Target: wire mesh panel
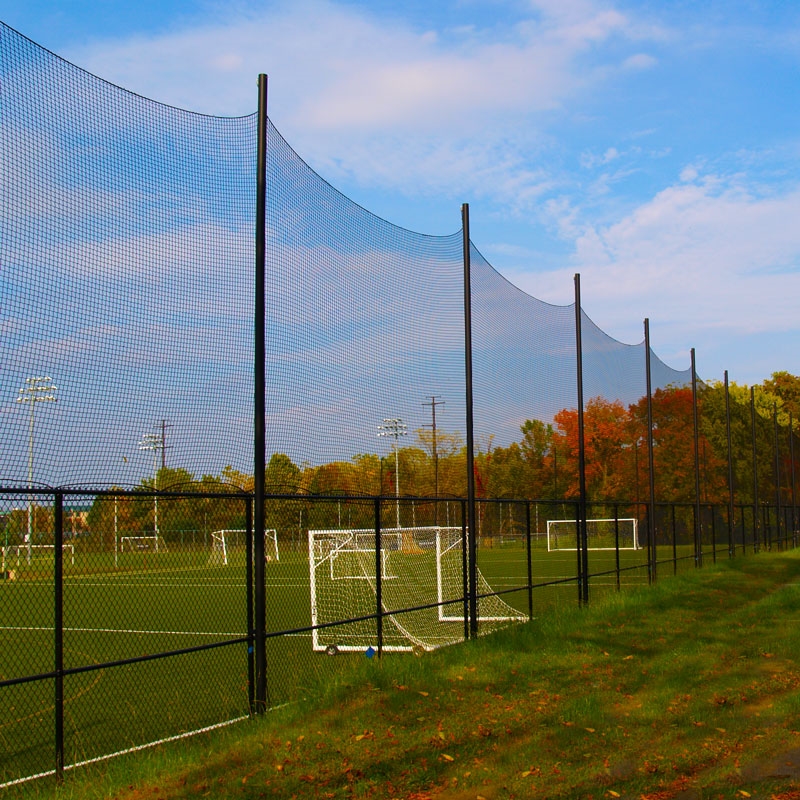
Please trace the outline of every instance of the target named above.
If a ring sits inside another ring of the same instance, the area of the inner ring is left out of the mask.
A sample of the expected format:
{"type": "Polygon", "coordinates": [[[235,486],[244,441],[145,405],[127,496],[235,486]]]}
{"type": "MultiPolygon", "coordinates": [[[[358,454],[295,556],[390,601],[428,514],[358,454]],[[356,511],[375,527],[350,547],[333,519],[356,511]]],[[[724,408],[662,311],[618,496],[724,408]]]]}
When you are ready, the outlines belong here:
{"type": "MultiPolygon", "coordinates": [[[[179,111],[128,93],[69,65],[0,24],[0,69],[4,98],[0,113],[3,172],[0,256],[3,265],[4,393],[16,392],[32,376],[49,376],[57,404],[36,406],[34,480],[55,484],[99,482],[130,484],[153,472],[151,456],[137,447],[143,436],[167,419],[169,461],[191,471],[218,474],[227,464],[246,465],[251,441],[248,407],[251,391],[251,293],[254,118],[220,119],[179,111]]],[[[27,408],[19,407],[20,420],[5,416],[0,471],[5,479],[25,478],[28,470],[28,428],[23,421],[27,408]]]]}
{"type": "Polygon", "coordinates": [[[4,370],[0,396],[0,743],[5,754],[0,782],[47,769],[62,711],[67,764],[236,717],[252,707],[253,590],[266,605],[268,703],[287,702],[374,650],[427,650],[469,635],[467,586],[472,580],[480,632],[522,621],[566,601],[652,579],[654,567],[674,571],[725,554],[786,546],[796,539],[794,468],[782,417],[763,399],[735,396],[731,414],[716,385],[702,386],[698,439],[694,439],[690,372],[673,370],[640,345],[622,345],[598,329],[576,305],[551,306],[511,286],[471,244],[471,283],[465,287],[462,232],[432,237],[399,228],[358,206],[315,174],[270,123],[267,127],[265,429],[268,448],[263,487],[254,483],[254,240],[257,117],[223,118],[199,115],[151,102],[82,71],[0,23],[0,331],[4,370]],[[474,423],[475,530],[466,531],[467,423],[474,423]],[[474,419],[467,420],[465,288],[471,292],[474,419]],[[581,562],[579,488],[585,484],[593,545],[581,562]],[[264,546],[264,586],[252,586],[253,535],[264,546]],[[263,530],[253,531],[250,502],[265,493],[263,530]],[[578,367],[583,380],[584,409],[578,410],[578,367]],[[560,546],[550,547],[549,529],[559,530],[560,546]],[[652,393],[647,398],[647,355],[651,363],[652,393]]]}

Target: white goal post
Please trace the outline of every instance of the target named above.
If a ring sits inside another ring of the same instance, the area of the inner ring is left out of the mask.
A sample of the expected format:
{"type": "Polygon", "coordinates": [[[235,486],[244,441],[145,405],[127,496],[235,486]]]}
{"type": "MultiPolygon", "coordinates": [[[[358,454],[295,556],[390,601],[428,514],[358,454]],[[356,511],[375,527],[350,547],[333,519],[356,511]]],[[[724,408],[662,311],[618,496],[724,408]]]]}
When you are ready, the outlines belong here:
{"type": "MultiPolygon", "coordinates": [[[[618,546],[620,550],[640,550],[641,546],[638,536],[638,520],[634,518],[609,518],[605,519],[586,519],[588,550],[615,550],[618,546]]],[[[564,520],[547,520],[547,539],[548,551],[577,550],[577,523],[574,518],[564,520]]]]}
{"type": "MultiPolygon", "coordinates": [[[[47,554],[49,559],[53,558],[55,554],[55,545],[49,544],[17,544],[2,547],[2,564],[0,570],[5,571],[7,566],[16,559],[16,566],[19,567],[22,561],[28,563],[37,558],[41,558],[42,554],[47,554]]],[[[71,565],[75,564],[74,545],[65,542],[62,546],[62,554],[69,555],[71,565]]]]}
{"type": "MultiPolygon", "coordinates": [[[[380,534],[380,554],[376,550],[375,529],[308,530],[311,605],[312,647],[318,652],[362,651],[377,646],[377,575],[380,570],[381,610],[383,617],[383,649],[387,651],[431,650],[464,639],[464,560],[462,528],[432,526],[384,529],[380,534]],[[341,625],[335,623],[354,618],[361,619],[341,625]],[[419,609],[404,613],[392,613],[406,608],[419,609]]],[[[526,616],[496,596],[479,597],[478,610],[482,634],[508,623],[525,621],[526,616]]],[[[492,588],[478,569],[477,595],[490,595],[492,588]]]]}
{"type": "Polygon", "coordinates": [[[129,535],[120,537],[120,552],[130,551],[145,552],[166,552],[166,548],[162,537],[158,535],[129,535]]]}
{"type": "MultiPolygon", "coordinates": [[[[246,552],[245,546],[247,530],[243,529],[224,529],[212,532],[210,548],[209,565],[214,566],[226,566],[234,562],[244,564],[246,552]]],[[[264,534],[264,549],[265,561],[279,561],[278,537],[275,529],[265,529],[264,534]]]]}

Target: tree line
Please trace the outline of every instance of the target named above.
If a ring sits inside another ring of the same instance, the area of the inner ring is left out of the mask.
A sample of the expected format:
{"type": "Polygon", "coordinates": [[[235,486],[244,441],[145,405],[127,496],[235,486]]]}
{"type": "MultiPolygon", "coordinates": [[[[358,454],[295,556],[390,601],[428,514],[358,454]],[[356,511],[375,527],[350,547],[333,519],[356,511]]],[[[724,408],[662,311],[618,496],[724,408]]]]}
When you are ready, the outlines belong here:
{"type": "MultiPolygon", "coordinates": [[[[730,478],[736,504],[759,503],[793,505],[800,447],[795,447],[794,422],[800,415],[800,378],[780,371],[751,391],[748,386],[714,382],[698,387],[698,472],[696,468],[692,388],[679,385],[656,390],[652,395],[653,485],[658,502],[695,503],[699,486],[701,503],[726,505],[730,498],[730,478]]],[[[463,498],[466,494],[466,448],[462,434],[454,431],[419,429],[412,444],[382,456],[368,453],[319,465],[296,464],[284,453],[272,453],[265,470],[265,492],[285,496],[268,502],[266,525],[277,529],[319,527],[364,527],[371,524],[373,505],[365,498],[381,495],[387,498],[384,509],[387,524],[394,524],[393,499],[398,482],[401,496],[421,498],[463,498]],[[302,498],[347,497],[311,503],[302,498]]],[[[184,492],[185,497],[162,497],[156,505],[151,497],[98,495],[78,527],[110,537],[115,532],[155,531],[173,538],[224,529],[240,529],[246,526],[245,494],[253,491],[253,476],[226,466],[218,476],[207,475],[197,478],[185,469],[166,467],[140,483],[139,489],[184,492]],[[212,493],[231,493],[230,499],[191,496],[212,493]]],[[[579,445],[577,408],[564,408],[549,422],[530,418],[521,423],[519,440],[496,446],[491,436],[477,443],[474,461],[476,496],[483,498],[567,501],[579,498],[579,445]]],[[[586,403],[584,411],[585,467],[587,498],[590,502],[642,504],[650,498],[647,398],[628,405],[596,396],[586,403]]],[[[419,501],[403,504],[403,524],[427,524],[432,514],[448,513],[419,501]]],[[[6,535],[20,540],[27,528],[27,511],[21,508],[6,517],[6,535]]],[[[52,530],[51,509],[36,506],[34,530],[52,530]]]]}

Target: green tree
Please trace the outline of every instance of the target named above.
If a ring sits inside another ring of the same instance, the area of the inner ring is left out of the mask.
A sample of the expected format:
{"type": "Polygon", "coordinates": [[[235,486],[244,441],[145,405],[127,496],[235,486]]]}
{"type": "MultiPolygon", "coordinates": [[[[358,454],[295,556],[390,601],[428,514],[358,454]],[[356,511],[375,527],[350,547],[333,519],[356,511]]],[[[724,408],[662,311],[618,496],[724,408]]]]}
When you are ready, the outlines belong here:
{"type": "MultiPolygon", "coordinates": [[[[777,398],[780,402],[781,407],[787,414],[791,412],[792,417],[795,422],[800,419],[800,378],[785,371],[773,372],[771,379],[763,381],[763,388],[766,393],[777,398]]],[[[788,424],[788,420],[779,420],[782,424],[788,424]]]]}

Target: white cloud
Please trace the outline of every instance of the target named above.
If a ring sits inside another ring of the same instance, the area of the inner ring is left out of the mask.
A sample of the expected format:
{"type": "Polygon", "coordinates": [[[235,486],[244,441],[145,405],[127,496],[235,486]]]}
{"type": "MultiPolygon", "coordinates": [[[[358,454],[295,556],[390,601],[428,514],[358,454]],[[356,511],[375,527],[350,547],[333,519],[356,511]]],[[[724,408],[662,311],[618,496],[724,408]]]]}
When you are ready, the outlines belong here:
{"type": "Polygon", "coordinates": [[[626,58],[622,65],[624,69],[639,70],[653,68],[658,62],[654,57],[650,55],[642,53],[638,53],[627,58],[626,58]]]}
{"type": "Polygon", "coordinates": [[[607,225],[585,225],[578,231],[579,211],[568,204],[550,206],[553,215],[563,217],[562,234],[572,236],[575,251],[569,268],[533,276],[520,271],[513,275],[516,282],[537,297],[557,303],[569,303],[572,272],[581,273],[583,306],[599,326],[622,341],[641,341],[641,317],[648,316],[660,332],[660,353],[686,354],[697,338],[712,348],[720,337],[799,331],[795,298],[800,294],[800,228],[786,223],[800,215],[800,188],[795,187],[780,194],[761,195],[737,178],[700,174],[697,167],[688,167],[681,173],[681,182],[667,188],[619,220],[607,225]]]}
{"type": "Polygon", "coordinates": [[[570,97],[608,79],[621,64],[620,43],[631,39],[632,59],[641,61],[640,40],[655,34],[598,0],[536,0],[528,13],[504,26],[430,29],[325,0],[307,0],[262,8],[253,5],[213,22],[156,36],[98,42],[67,54],[76,63],[127,88],[166,103],[206,113],[239,115],[256,109],[255,77],[260,71],[270,74],[270,115],[294,147],[316,167],[336,165],[331,177],[343,174],[366,185],[387,185],[410,192],[430,189],[455,193],[467,190],[524,205],[537,198],[551,182],[540,169],[525,167],[540,152],[546,115],[560,112],[570,97]],[[606,55],[597,49],[613,38],[616,47],[606,55]]]}

